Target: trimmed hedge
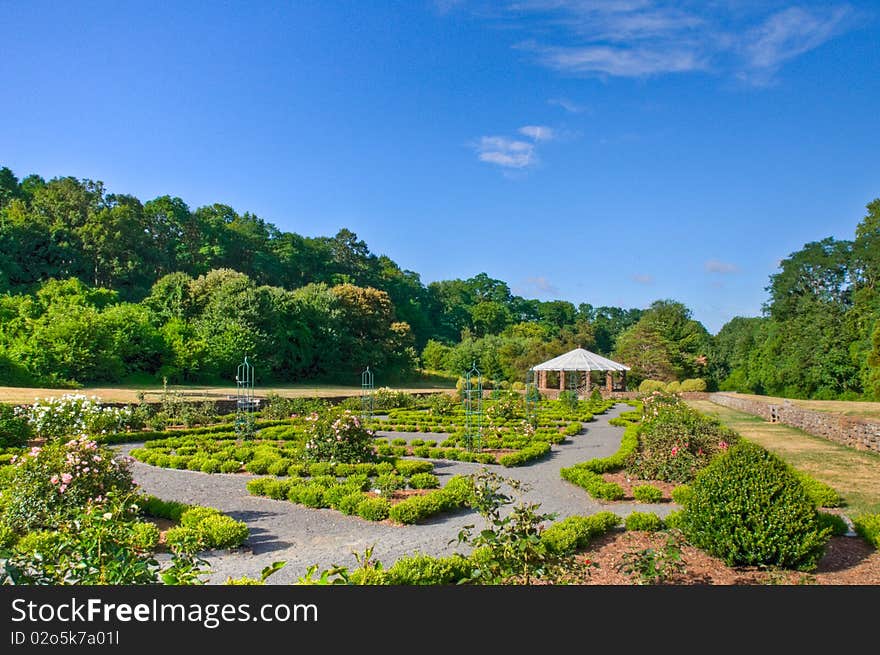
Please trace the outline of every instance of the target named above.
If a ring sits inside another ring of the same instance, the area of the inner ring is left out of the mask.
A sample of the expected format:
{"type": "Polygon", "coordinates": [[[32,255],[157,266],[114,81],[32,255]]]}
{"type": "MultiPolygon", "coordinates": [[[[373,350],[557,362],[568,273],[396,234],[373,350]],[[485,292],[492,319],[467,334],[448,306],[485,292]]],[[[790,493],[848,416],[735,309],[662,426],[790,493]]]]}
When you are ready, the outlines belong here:
{"type": "Polygon", "coordinates": [[[833,508],[842,506],[844,502],[838,492],[828,485],[818,480],[803,472],[792,469],[792,472],[795,476],[802,484],[807,494],[817,507],[824,507],[833,508]]]}
{"type": "Polygon", "coordinates": [[[661,490],[654,486],[645,484],[647,485],[638,485],[633,488],[633,497],[638,501],[648,503],[660,503],[663,495],[661,490]]]}
{"type": "Polygon", "coordinates": [[[498,463],[506,467],[514,467],[521,466],[546,455],[550,452],[551,448],[550,444],[546,442],[537,442],[519,451],[503,455],[498,458],[498,463]]]}
{"type": "Polygon", "coordinates": [[[542,532],[541,539],[551,552],[561,555],[567,555],[580,548],[586,547],[592,538],[602,535],[621,524],[620,517],[610,512],[600,512],[590,516],[572,516],[554,523],[542,532]]]}
{"type": "Polygon", "coordinates": [[[691,489],[689,485],[685,484],[682,484],[672,489],[671,493],[671,497],[674,502],[684,507],[688,502],[691,496],[691,489]]]}
{"type": "Polygon", "coordinates": [[[562,468],[560,472],[563,479],[584,488],[589,494],[595,498],[610,500],[621,500],[625,495],[624,490],[619,484],[611,482],[607,482],[598,474],[584,468],[579,464],[573,467],[567,468],[562,468]]]}
{"type": "Polygon", "coordinates": [[[630,531],[643,531],[654,532],[664,529],[664,521],[658,515],[653,513],[633,512],[625,518],[625,528],[630,531]]]}
{"type": "Polygon", "coordinates": [[[853,521],[855,531],[862,537],[877,549],[880,549],[880,514],[869,514],[857,517],[853,521]]]}
{"type": "Polygon", "coordinates": [[[609,457],[593,459],[574,466],[584,468],[595,473],[599,473],[612,472],[621,469],[625,466],[627,459],[638,448],[638,440],[639,426],[630,424],[625,430],[618,451],[609,457]]]}
{"type": "Polygon", "coordinates": [[[473,493],[472,481],[462,476],[456,476],[451,478],[445,487],[421,496],[412,496],[392,506],[389,513],[391,519],[402,524],[414,524],[431,516],[446,511],[450,511],[469,504],[473,493]]]}
{"type": "Polygon", "coordinates": [[[466,580],[472,577],[474,565],[469,558],[459,555],[437,558],[418,554],[399,559],[385,572],[383,583],[391,585],[421,585],[454,584],[461,580],[466,580]]]}

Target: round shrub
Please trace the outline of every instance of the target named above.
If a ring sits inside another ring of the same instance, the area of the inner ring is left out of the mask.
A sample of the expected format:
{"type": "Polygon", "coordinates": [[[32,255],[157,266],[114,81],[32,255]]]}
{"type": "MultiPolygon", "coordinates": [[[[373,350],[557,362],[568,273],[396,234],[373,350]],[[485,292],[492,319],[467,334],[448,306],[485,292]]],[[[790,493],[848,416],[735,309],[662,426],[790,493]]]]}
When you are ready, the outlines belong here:
{"type": "Polygon", "coordinates": [[[418,473],[411,476],[408,481],[411,489],[433,489],[439,487],[439,480],[437,476],[431,473],[418,473]]]}
{"type": "Polygon", "coordinates": [[[689,485],[685,484],[681,484],[673,489],[671,492],[672,501],[678,504],[684,506],[688,503],[691,495],[691,489],[689,485]]]}
{"type": "Polygon", "coordinates": [[[326,507],[325,498],[325,487],[317,484],[310,484],[303,487],[299,495],[299,503],[312,508],[319,508],[326,507]]]}
{"type": "Polygon", "coordinates": [[[625,518],[625,526],[627,530],[634,531],[645,531],[654,532],[663,529],[664,523],[662,519],[657,515],[653,513],[634,512],[625,518]]]}
{"type": "Polygon", "coordinates": [[[241,462],[234,460],[228,460],[221,463],[220,470],[223,473],[238,473],[241,469],[241,462]]]}
{"type": "Polygon", "coordinates": [[[183,527],[197,527],[201,522],[210,517],[220,515],[220,512],[216,509],[208,507],[196,506],[185,511],[181,516],[180,522],[183,527]]]}
{"type": "Polygon", "coordinates": [[[666,384],[661,381],[647,379],[643,380],[639,386],[639,392],[643,394],[651,393],[655,391],[661,391],[665,390],[666,384]]]}
{"type": "Polygon", "coordinates": [[[381,521],[388,517],[391,506],[389,502],[383,498],[366,498],[360,502],[357,508],[357,513],[360,517],[370,521],[381,521]]]}
{"type": "Polygon", "coordinates": [[[280,458],[272,463],[267,469],[267,473],[271,475],[278,476],[286,475],[291,463],[290,459],[280,458]]]}
{"type": "Polygon", "coordinates": [[[680,388],[681,392],[701,392],[706,391],[707,385],[705,380],[701,378],[696,378],[692,379],[686,379],[681,382],[680,388]]]}
{"type": "Polygon", "coordinates": [[[5,404],[0,404],[0,449],[24,447],[32,435],[32,429],[25,411],[16,411],[15,407],[5,404]]]}
{"type": "Polygon", "coordinates": [[[221,461],[214,459],[208,459],[203,461],[200,470],[205,473],[215,473],[219,471],[221,466],[221,461]]]}
{"type": "Polygon", "coordinates": [[[237,547],[243,544],[248,537],[249,533],[247,526],[244,522],[237,521],[230,516],[219,514],[205,518],[198,527],[205,545],[209,548],[224,549],[237,547]]]}
{"type": "Polygon", "coordinates": [[[641,485],[633,487],[633,497],[638,501],[648,503],[659,503],[662,499],[662,491],[653,485],[641,485]]]}
{"type": "Polygon", "coordinates": [[[354,492],[345,496],[338,501],[336,508],[339,511],[347,515],[353,515],[357,513],[359,505],[367,498],[362,492],[354,492]]]}
{"type": "Polygon", "coordinates": [[[748,442],[741,442],[713,461],[699,473],[691,486],[691,495],[682,517],[682,528],[691,543],[722,559],[729,565],[768,565],[806,570],[814,567],[823,552],[830,530],[821,526],[816,509],[800,483],[781,460],[759,446],[748,442]]]}
{"type": "Polygon", "coordinates": [[[673,529],[682,530],[682,520],[683,510],[678,511],[673,511],[668,513],[663,520],[664,524],[667,529],[673,529]]]}
{"type": "Polygon", "coordinates": [[[318,462],[332,462],[353,463],[372,460],[374,456],[373,447],[374,433],[364,427],[359,417],[346,411],[341,413],[329,413],[323,416],[314,413],[310,418],[307,428],[305,448],[306,455],[310,460],[318,462]]]}
{"type": "Polygon", "coordinates": [[[158,528],[154,523],[148,522],[134,522],[131,527],[131,546],[136,550],[144,552],[154,551],[159,541],[160,533],[158,528]]]}

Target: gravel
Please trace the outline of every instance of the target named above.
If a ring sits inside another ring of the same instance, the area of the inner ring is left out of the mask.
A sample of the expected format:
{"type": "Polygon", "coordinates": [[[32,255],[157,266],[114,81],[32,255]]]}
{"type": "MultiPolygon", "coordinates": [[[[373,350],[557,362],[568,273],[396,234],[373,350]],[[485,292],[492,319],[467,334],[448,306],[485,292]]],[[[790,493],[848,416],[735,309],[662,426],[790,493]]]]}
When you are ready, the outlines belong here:
{"type": "MultiPolygon", "coordinates": [[[[227,577],[259,576],[262,567],[282,559],[288,564],[268,580],[273,584],[291,583],[304,574],[310,565],[317,564],[320,571],[333,565],[355,566],[354,554],[374,545],[373,557],[388,566],[403,555],[418,552],[435,556],[464,551],[455,541],[459,531],[466,525],[480,525],[481,517],[471,510],[442,515],[420,525],[406,526],[370,522],[329,509],[310,509],[288,502],[253,496],[246,491],[246,483],[255,476],[244,474],[213,474],[160,468],[133,462],[134,479],[144,491],[164,499],[214,507],[248,524],[250,535],[247,547],[237,551],[212,552],[205,555],[211,566],[210,583],[223,583],[227,577]]],[[[674,508],[670,504],[654,505],[623,503],[603,503],[591,498],[584,490],[561,479],[559,469],[588,459],[612,455],[619,446],[623,429],[609,425],[607,421],[629,408],[624,405],[618,405],[584,426],[584,431],[565,444],[554,446],[549,456],[533,464],[518,468],[488,467],[504,476],[526,482],[531,489],[520,496],[522,500],[541,503],[540,512],[556,512],[559,518],[574,515],[587,515],[609,509],[623,517],[633,511],[654,511],[662,515],[674,508]]],[[[473,473],[481,468],[477,464],[435,460],[435,471],[443,485],[452,475],[473,473]]],[[[126,452],[141,444],[126,444],[120,451],[126,452]]],[[[430,434],[420,433],[422,438],[438,439],[430,434]]]]}

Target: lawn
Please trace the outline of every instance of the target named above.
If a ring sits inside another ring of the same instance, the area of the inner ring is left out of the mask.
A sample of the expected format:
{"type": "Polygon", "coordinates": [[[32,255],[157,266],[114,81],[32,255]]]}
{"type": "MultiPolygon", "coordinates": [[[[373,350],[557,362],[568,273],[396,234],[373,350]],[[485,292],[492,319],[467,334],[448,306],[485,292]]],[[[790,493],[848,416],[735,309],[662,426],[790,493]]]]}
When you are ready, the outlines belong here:
{"type": "Polygon", "coordinates": [[[737,393],[736,396],[764,402],[768,404],[781,404],[787,402],[799,407],[816,411],[831,413],[854,417],[880,419],[880,402],[856,401],[814,400],[795,399],[758,395],[737,393]]]}
{"type": "Polygon", "coordinates": [[[724,424],[738,432],[744,437],[772,451],[796,468],[833,487],[843,496],[847,503],[846,511],[851,517],[864,513],[880,513],[880,454],[853,449],[781,424],[771,424],[758,417],[714,404],[709,401],[693,400],[688,403],[706,414],[717,416],[724,424]]]}

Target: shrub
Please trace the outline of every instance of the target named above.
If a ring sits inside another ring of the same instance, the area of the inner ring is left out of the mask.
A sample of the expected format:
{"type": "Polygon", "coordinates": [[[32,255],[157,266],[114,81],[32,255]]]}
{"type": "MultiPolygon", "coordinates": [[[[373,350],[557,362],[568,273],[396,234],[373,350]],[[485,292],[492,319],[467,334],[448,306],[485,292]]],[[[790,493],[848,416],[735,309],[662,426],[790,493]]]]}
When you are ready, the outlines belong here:
{"type": "Polygon", "coordinates": [[[697,378],[693,379],[686,379],[681,382],[680,389],[681,392],[702,392],[706,391],[707,387],[706,381],[701,378],[697,378]]]}
{"type": "Polygon", "coordinates": [[[619,484],[611,482],[606,482],[600,475],[582,467],[580,464],[573,467],[560,469],[561,476],[566,480],[583,488],[593,497],[608,500],[619,500],[623,498],[625,494],[622,488],[619,484]]]}
{"type": "Polygon", "coordinates": [[[605,458],[598,458],[578,464],[575,466],[597,473],[612,472],[621,469],[626,463],[628,459],[636,450],[639,444],[638,435],[638,426],[634,425],[630,425],[624,432],[619,449],[615,454],[605,458]]]}
{"type": "Polygon", "coordinates": [[[60,541],[62,537],[60,533],[56,531],[46,530],[37,530],[29,532],[20,538],[15,546],[15,550],[20,553],[30,554],[35,552],[47,555],[51,552],[55,545],[60,541]]]}
{"type": "MultiPolygon", "coordinates": [[[[165,501],[153,496],[142,496],[137,503],[143,515],[170,520],[175,522],[180,521],[181,517],[192,506],[175,501],[165,501]]],[[[257,483],[257,480],[252,481],[257,483]]]]}
{"type": "Polygon", "coordinates": [[[411,496],[405,500],[392,506],[389,514],[391,519],[399,523],[406,524],[413,524],[423,519],[443,511],[446,507],[445,499],[438,491],[420,496],[411,496]]]}
{"type": "Polygon", "coordinates": [[[729,565],[772,565],[782,567],[808,569],[814,567],[822,553],[830,531],[820,525],[816,509],[800,483],[791,473],[789,467],[774,455],[753,443],[741,442],[711,463],[699,474],[691,487],[692,493],[682,517],[683,531],[693,544],[724,560],[729,565]]]}
{"type": "Polygon", "coordinates": [[[397,472],[405,477],[409,477],[415,474],[422,473],[427,473],[432,472],[434,467],[432,463],[428,462],[398,459],[393,465],[394,468],[397,472]]]}
{"type": "Polygon", "coordinates": [[[353,463],[372,460],[374,456],[373,445],[374,433],[363,426],[359,417],[347,411],[342,413],[332,412],[323,415],[311,414],[306,431],[305,453],[307,458],[316,462],[332,462],[353,463]]]}
{"type": "Polygon", "coordinates": [[[0,549],[8,549],[13,547],[18,542],[18,536],[14,530],[9,526],[3,523],[0,523],[0,549]]]}
{"type": "Polygon", "coordinates": [[[390,503],[385,498],[371,498],[367,497],[358,504],[356,510],[357,514],[363,519],[371,521],[380,521],[386,519],[389,515],[389,511],[391,507],[390,503]]]}
{"type": "Polygon", "coordinates": [[[670,512],[665,516],[664,521],[665,527],[670,530],[673,529],[682,530],[683,521],[682,520],[684,510],[670,512]]]}
{"type": "Polygon", "coordinates": [[[278,476],[286,475],[291,463],[290,459],[281,458],[272,462],[267,469],[267,473],[271,475],[278,476]]]}
{"type": "Polygon", "coordinates": [[[843,506],[843,500],[836,490],[824,483],[812,477],[805,473],[792,469],[792,472],[802,484],[807,494],[817,507],[826,507],[831,508],[843,506]]]}
{"type": "Polygon", "coordinates": [[[208,548],[225,549],[238,547],[246,541],[249,535],[247,525],[243,522],[237,521],[228,515],[218,514],[206,518],[199,524],[198,528],[205,543],[208,548]]]}
{"type": "Polygon", "coordinates": [[[196,506],[188,509],[183,513],[180,519],[180,524],[185,527],[197,527],[207,518],[220,515],[219,510],[212,508],[200,506],[196,506]]]}
{"type": "Polygon", "coordinates": [[[610,512],[600,512],[591,516],[572,516],[555,523],[542,532],[541,538],[551,551],[560,555],[565,555],[587,546],[591,539],[607,532],[620,524],[621,518],[610,512]]]}
{"type": "Polygon", "coordinates": [[[689,485],[685,484],[681,484],[671,490],[671,499],[676,503],[683,506],[687,505],[691,495],[691,489],[689,485]]]}
{"type": "Polygon", "coordinates": [[[311,508],[319,508],[326,507],[325,496],[325,487],[314,483],[301,486],[298,496],[298,502],[301,504],[311,508]]]}
{"type": "Polygon", "coordinates": [[[502,455],[497,460],[502,466],[509,467],[521,466],[534,460],[544,456],[549,453],[551,448],[549,443],[545,442],[537,442],[519,451],[502,455]]]}
{"type": "Polygon", "coordinates": [[[27,412],[6,404],[0,404],[0,449],[24,447],[32,435],[32,429],[27,417],[27,412]]]}
{"type": "Polygon", "coordinates": [[[334,465],[329,462],[323,462],[321,463],[315,463],[308,466],[308,471],[309,475],[315,477],[319,476],[332,475],[334,472],[334,465]]]}
{"type": "Polygon", "coordinates": [[[131,525],[132,531],[131,547],[137,550],[145,552],[150,552],[154,550],[158,544],[160,536],[160,532],[158,528],[155,524],[148,522],[136,522],[131,525]]]}
{"type": "Polygon", "coordinates": [[[453,584],[471,578],[474,566],[470,559],[459,555],[439,558],[418,554],[411,556],[405,556],[395,562],[385,573],[385,583],[393,585],[428,585],[453,584]]]}
{"type": "Polygon", "coordinates": [[[227,460],[222,462],[220,466],[220,471],[223,473],[236,473],[240,471],[242,466],[239,461],[231,460],[227,460]]]}
{"type": "Polygon", "coordinates": [[[353,515],[357,513],[360,503],[369,497],[360,492],[353,492],[339,499],[335,509],[347,515],[353,515]]]}
{"type": "Polygon", "coordinates": [[[418,473],[411,476],[408,481],[409,487],[413,489],[434,489],[439,487],[439,480],[437,476],[431,473],[418,473]]]}
{"type": "Polygon", "coordinates": [[[657,515],[653,513],[634,512],[625,518],[625,526],[627,530],[634,531],[642,531],[655,532],[663,529],[664,523],[662,519],[657,515]]]}
{"type": "Polygon", "coordinates": [[[5,493],[6,504],[5,517],[10,526],[20,531],[57,526],[60,521],[77,513],[90,502],[101,499],[109,492],[127,493],[133,489],[132,477],[127,464],[115,458],[114,452],[85,438],[52,442],[41,448],[34,448],[16,459],[14,472],[9,486],[5,493]]]}
{"type": "Polygon", "coordinates": [[[647,379],[643,380],[639,386],[639,392],[643,394],[649,394],[655,391],[661,391],[665,390],[666,384],[665,382],[655,380],[647,379]]]}
{"type": "Polygon", "coordinates": [[[824,528],[830,529],[833,536],[843,536],[850,530],[845,520],[840,515],[823,512],[819,512],[818,516],[820,525],[824,528]]]}
{"type": "Polygon", "coordinates": [[[405,485],[403,478],[396,474],[392,473],[378,475],[374,484],[375,489],[385,498],[389,498],[399,489],[403,488],[405,485]]]}
{"type": "Polygon", "coordinates": [[[202,462],[200,469],[201,472],[208,473],[215,473],[220,470],[221,462],[215,459],[207,459],[202,462]]]}
{"type": "Polygon", "coordinates": [[[413,448],[413,455],[416,457],[425,458],[429,458],[429,448],[425,446],[421,446],[413,448]]]}
{"type": "Polygon", "coordinates": [[[681,392],[681,383],[677,381],[672,381],[665,385],[665,393],[676,394],[681,392]]]}
{"type": "Polygon", "coordinates": [[[738,440],[738,435],[722,425],[715,419],[704,416],[678,399],[660,394],[654,394],[645,400],[643,421],[639,429],[639,447],[626,461],[627,470],[637,478],[681,482],[687,482],[719,452],[723,451],[738,440]]]}
{"type": "Polygon", "coordinates": [[[653,485],[641,485],[633,487],[633,497],[638,501],[648,503],[659,503],[662,499],[662,491],[653,485]]]}
{"type": "Polygon", "coordinates": [[[857,517],[853,520],[855,531],[863,538],[876,548],[880,550],[880,514],[870,514],[857,517]]]}
{"type": "Polygon", "coordinates": [[[245,468],[248,472],[259,475],[263,475],[268,473],[269,468],[274,462],[276,458],[260,457],[252,460],[246,464],[245,468]]]}

